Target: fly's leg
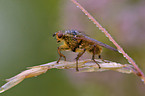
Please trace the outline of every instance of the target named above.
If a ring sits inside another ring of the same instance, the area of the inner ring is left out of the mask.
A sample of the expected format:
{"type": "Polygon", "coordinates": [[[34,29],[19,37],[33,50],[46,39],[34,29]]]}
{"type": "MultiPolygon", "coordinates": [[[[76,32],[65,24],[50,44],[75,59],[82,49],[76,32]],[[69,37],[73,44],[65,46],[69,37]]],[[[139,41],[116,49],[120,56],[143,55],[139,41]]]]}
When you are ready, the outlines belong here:
{"type": "Polygon", "coordinates": [[[66,57],[61,53],[61,49],[63,48],[58,47],[58,53],[60,57],[59,58],[57,61],[58,64],[62,56],[66,62],[66,57]]]}
{"type": "Polygon", "coordinates": [[[101,55],[98,55],[98,58],[102,60],[104,62],[106,62],[104,59],[103,60],[101,55]]]}
{"type": "Polygon", "coordinates": [[[98,58],[102,60],[103,62],[108,63],[109,63],[109,61],[102,59],[101,55],[98,55],[98,58]]]}
{"type": "Polygon", "coordinates": [[[99,55],[98,58],[101,59],[102,59],[101,55],[99,55]]]}
{"type": "Polygon", "coordinates": [[[85,53],[86,49],[84,49],[83,52],[80,52],[75,59],[76,59],[76,71],[79,71],[78,66],[78,61],[81,56],[85,53]]]}
{"type": "MultiPolygon", "coordinates": [[[[98,66],[100,70],[101,66],[97,63],[99,62],[95,61],[95,58],[96,48],[94,44],[93,56],[92,54],[92,59],[98,66]]],[[[99,56],[101,56],[100,54],[99,56]]]]}
{"type": "Polygon", "coordinates": [[[66,57],[60,52],[62,51],[69,50],[69,47],[65,44],[63,45],[62,45],[59,47],[58,47],[57,51],[58,49],[58,53],[60,57],[59,58],[57,61],[58,64],[61,58],[62,56],[66,62],[66,57]]]}

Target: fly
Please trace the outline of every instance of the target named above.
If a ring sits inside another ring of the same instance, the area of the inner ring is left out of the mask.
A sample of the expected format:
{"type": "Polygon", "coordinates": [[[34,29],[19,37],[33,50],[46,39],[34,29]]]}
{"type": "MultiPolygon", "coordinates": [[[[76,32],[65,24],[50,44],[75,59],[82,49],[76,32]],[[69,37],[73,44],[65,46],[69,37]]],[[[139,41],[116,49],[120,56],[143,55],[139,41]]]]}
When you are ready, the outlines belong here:
{"type": "Polygon", "coordinates": [[[92,54],[92,60],[97,64],[100,69],[102,67],[97,63],[99,62],[95,61],[95,55],[98,55],[98,58],[101,59],[102,47],[104,47],[114,51],[118,51],[118,50],[112,47],[101,42],[91,38],[80,32],[76,30],[68,30],[64,31],[59,31],[52,35],[54,36],[52,37],[56,36],[57,42],[63,42],[63,45],[60,45],[57,50],[58,50],[58,53],[60,57],[59,58],[57,61],[58,64],[62,56],[66,62],[66,58],[61,52],[61,51],[65,51],[70,50],[68,51],[78,52],[78,54],[76,58],[75,57],[76,61],[76,71],[79,71],[78,66],[78,61],[81,56],[87,51],[92,54]]]}

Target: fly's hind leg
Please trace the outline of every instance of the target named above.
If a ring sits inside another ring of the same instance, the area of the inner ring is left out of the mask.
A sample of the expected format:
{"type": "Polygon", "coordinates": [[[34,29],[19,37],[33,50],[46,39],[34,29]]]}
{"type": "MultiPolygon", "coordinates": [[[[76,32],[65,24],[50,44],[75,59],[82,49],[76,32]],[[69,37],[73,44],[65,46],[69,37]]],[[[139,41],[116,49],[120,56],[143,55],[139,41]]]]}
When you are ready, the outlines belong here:
{"type": "MultiPolygon", "coordinates": [[[[98,66],[100,70],[101,66],[97,63],[99,62],[95,61],[95,58],[96,48],[94,44],[93,56],[92,54],[92,59],[98,66]]],[[[101,56],[100,54],[99,56],[101,56]]]]}
{"type": "Polygon", "coordinates": [[[102,59],[101,55],[98,55],[98,58],[102,60],[103,62],[108,63],[109,63],[109,61],[102,59]]]}
{"type": "Polygon", "coordinates": [[[75,59],[76,59],[76,71],[79,71],[78,66],[78,61],[81,56],[85,53],[86,49],[84,49],[83,52],[80,52],[75,59]]]}

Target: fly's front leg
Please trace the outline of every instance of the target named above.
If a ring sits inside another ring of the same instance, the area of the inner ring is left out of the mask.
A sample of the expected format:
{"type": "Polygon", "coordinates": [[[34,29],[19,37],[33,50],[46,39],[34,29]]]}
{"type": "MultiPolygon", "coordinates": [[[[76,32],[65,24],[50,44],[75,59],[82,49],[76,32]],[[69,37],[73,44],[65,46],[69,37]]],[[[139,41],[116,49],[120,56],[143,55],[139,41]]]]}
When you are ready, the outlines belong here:
{"type": "Polygon", "coordinates": [[[65,43],[63,46],[62,44],[59,48],[58,46],[58,53],[60,57],[59,58],[57,61],[58,64],[61,58],[62,56],[66,62],[66,57],[60,52],[62,51],[69,50],[69,48],[65,43]]]}
{"type": "Polygon", "coordinates": [[[79,71],[78,66],[78,61],[81,56],[85,53],[86,49],[84,49],[83,52],[80,52],[75,59],[76,59],[76,71],[79,71]]]}
{"type": "Polygon", "coordinates": [[[59,58],[57,61],[58,64],[62,56],[66,62],[66,58],[61,52],[62,49],[59,47],[58,48],[58,53],[60,57],[59,58]]]}
{"type": "MultiPolygon", "coordinates": [[[[95,61],[95,56],[96,50],[96,46],[94,44],[93,56],[92,54],[92,59],[98,66],[100,70],[101,66],[97,63],[99,62],[95,61]]],[[[101,56],[100,54],[99,56],[101,56]]]]}

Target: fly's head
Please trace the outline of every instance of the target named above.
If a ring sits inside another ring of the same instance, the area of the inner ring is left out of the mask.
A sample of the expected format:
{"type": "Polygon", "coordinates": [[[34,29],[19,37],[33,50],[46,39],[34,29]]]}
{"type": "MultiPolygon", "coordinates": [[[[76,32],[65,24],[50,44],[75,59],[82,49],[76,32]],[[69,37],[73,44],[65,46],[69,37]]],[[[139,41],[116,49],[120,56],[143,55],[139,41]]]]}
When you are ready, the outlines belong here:
{"type": "Polygon", "coordinates": [[[57,40],[57,42],[61,42],[64,41],[68,43],[68,42],[71,43],[75,42],[76,43],[78,39],[79,41],[80,36],[81,38],[85,36],[85,35],[80,32],[76,30],[66,30],[64,31],[59,31],[54,34],[53,33],[53,38],[55,36],[57,40]]]}
{"type": "Polygon", "coordinates": [[[55,36],[57,40],[58,43],[62,41],[64,36],[64,33],[61,31],[56,32],[54,35],[53,33],[53,38],[55,36]]]}

